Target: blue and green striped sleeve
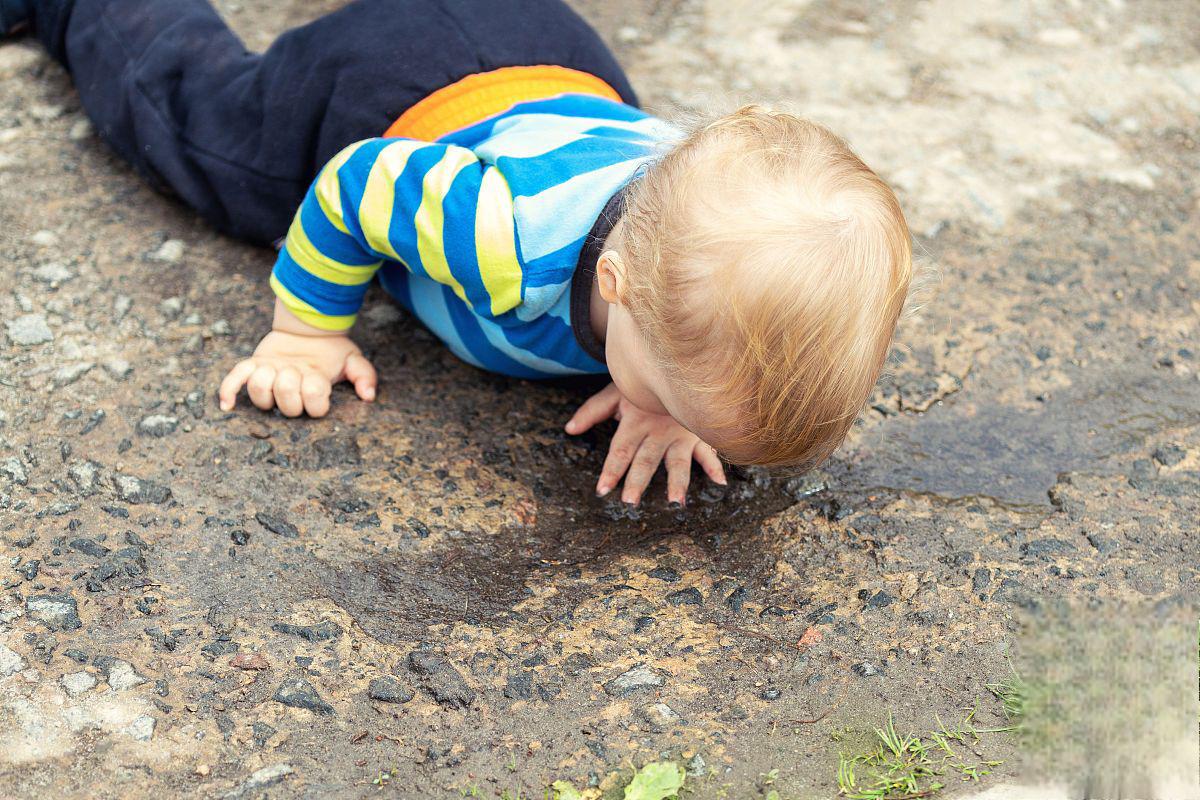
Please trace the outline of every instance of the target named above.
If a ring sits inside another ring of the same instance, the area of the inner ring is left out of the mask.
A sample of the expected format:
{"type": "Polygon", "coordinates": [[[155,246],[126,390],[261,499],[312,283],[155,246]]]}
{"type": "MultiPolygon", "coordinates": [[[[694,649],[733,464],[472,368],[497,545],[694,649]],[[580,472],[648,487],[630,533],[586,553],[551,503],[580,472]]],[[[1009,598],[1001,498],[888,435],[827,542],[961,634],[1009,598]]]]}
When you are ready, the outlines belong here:
{"type": "Polygon", "coordinates": [[[359,142],[344,149],[324,168],[308,192],[290,228],[271,277],[271,286],[285,306],[302,321],[323,330],[342,331],[351,328],[372,278],[385,261],[397,261],[411,272],[447,286],[478,315],[495,318],[521,304],[523,276],[516,240],[513,195],[503,174],[495,166],[482,163],[471,150],[454,145],[393,138],[379,138],[359,142]]]}

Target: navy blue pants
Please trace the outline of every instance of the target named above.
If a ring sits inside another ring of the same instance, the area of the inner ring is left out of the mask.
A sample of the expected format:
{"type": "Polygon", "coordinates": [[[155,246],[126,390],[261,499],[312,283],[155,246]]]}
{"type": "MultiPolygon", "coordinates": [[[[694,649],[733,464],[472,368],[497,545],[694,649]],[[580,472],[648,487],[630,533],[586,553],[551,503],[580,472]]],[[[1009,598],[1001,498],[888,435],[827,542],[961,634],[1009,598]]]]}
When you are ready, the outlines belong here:
{"type": "Polygon", "coordinates": [[[405,110],[436,90],[470,74],[507,66],[558,65],[592,73],[609,83],[627,103],[636,104],[636,97],[615,58],[590,26],[560,0],[358,0],[331,14],[281,35],[264,54],[250,53],[205,0],[36,0],[32,28],[54,57],[70,70],[84,108],[101,136],[157,188],[175,194],[219,230],[250,241],[268,243],[284,236],[303,195],[323,164],[349,143],[382,134],[405,110]]]}

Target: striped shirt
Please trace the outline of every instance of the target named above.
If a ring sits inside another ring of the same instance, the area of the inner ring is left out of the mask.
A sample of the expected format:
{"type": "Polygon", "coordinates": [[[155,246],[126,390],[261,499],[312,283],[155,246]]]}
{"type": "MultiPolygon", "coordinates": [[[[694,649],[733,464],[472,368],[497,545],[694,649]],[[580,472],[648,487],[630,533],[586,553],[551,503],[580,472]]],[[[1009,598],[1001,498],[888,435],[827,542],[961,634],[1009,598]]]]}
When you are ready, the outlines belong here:
{"type": "Polygon", "coordinates": [[[678,129],[631,106],[595,96],[570,94],[518,104],[501,114],[429,142],[403,138],[374,138],[348,146],[321,171],[296,215],[271,276],[271,287],[289,310],[306,323],[325,330],[350,329],[372,279],[378,276],[383,287],[463,360],[490,371],[527,378],[607,372],[601,352],[585,346],[586,304],[577,303],[573,320],[570,288],[586,241],[607,203],[679,133],[678,129]]]}

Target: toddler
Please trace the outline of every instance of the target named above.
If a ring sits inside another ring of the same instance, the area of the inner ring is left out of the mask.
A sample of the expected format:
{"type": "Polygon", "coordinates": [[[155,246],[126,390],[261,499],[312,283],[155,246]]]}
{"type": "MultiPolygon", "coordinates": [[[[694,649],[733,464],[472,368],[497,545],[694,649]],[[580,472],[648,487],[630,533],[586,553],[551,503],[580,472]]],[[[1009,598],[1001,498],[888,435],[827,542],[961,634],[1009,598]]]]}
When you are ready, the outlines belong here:
{"type": "Polygon", "coordinates": [[[220,407],[231,410],[242,387],[258,408],[318,417],[328,413],[332,384],[348,380],[363,401],[376,397],[377,373],[349,336],[366,290],[374,279],[466,363],[523,379],[608,372],[613,383],[580,406],[565,430],[576,435],[611,417],[619,422],[595,490],[604,496],[624,478],[621,500],[636,504],[661,462],[666,464],[669,501],[684,503],[693,458],[715,482],[724,483],[723,463],[813,466],[837,448],[873,388],[894,332],[912,274],[910,235],[894,193],[839,138],[820,125],[754,105],[687,132],[642,111],[625,76],[597,35],[560,0],[360,0],[280,37],[263,55],[249,53],[205,0],[0,0],[0,32],[29,28],[73,75],[83,106],[106,141],[154,184],[173,193],[224,232],[262,244],[284,239],[269,282],[275,296],[273,325],[252,356],[234,366],[219,387],[220,407]]]}

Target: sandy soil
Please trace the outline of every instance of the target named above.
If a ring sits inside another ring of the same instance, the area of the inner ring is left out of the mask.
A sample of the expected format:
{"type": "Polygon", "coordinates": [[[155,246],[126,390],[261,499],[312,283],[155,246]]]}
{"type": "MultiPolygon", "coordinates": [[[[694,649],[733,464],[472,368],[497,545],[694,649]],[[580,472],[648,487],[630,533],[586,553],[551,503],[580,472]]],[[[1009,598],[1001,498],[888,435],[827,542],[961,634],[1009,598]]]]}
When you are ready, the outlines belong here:
{"type": "MultiPolygon", "coordinates": [[[[854,749],[892,712],[899,727],[926,731],[975,707],[980,728],[1006,724],[985,683],[1003,678],[1029,620],[1060,599],[1130,608],[1131,622],[1193,604],[1200,589],[1200,382],[1199,6],[1192,2],[759,0],[580,0],[657,112],[706,111],[750,99],[787,104],[836,128],[898,188],[926,262],[940,276],[846,446],[815,476],[741,474],[724,493],[698,480],[685,513],[666,508],[660,482],[637,513],[590,497],[609,431],[573,440],[560,427],[587,387],[538,385],[484,375],[460,363],[380,295],[372,295],[360,337],[385,376],[379,403],[366,407],[341,390],[327,420],[291,421],[243,407],[223,415],[212,398],[219,375],[265,331],[271,253],[219,237],[181,207],[147,189],[90,131],[65,73],[25,40],[0,46],[0,554],[0,795],[81,797],[214,796],[396,797],[541,796],[552,779],[611,787],[612,774],[660,757],[688,764],[693,798],[832,798],[838,751],[854,749]]],[[[337,3],[249,0],[220,6],[252,48],[337,3]]],[[[1011,737],[987,733],[968,758],[1004,761],[982,785],[997,785],[1022,773],[1011,737]]],[[[952,778],[946,797],[976,787],[952,778]]]]}

